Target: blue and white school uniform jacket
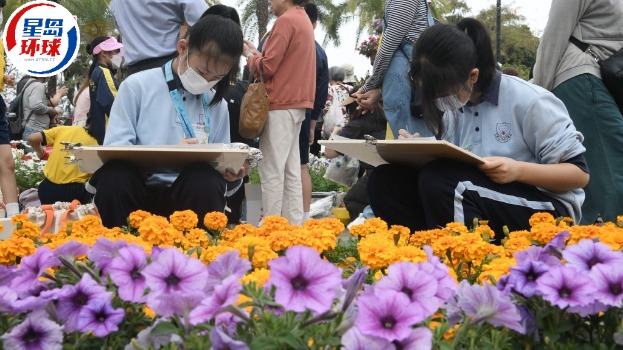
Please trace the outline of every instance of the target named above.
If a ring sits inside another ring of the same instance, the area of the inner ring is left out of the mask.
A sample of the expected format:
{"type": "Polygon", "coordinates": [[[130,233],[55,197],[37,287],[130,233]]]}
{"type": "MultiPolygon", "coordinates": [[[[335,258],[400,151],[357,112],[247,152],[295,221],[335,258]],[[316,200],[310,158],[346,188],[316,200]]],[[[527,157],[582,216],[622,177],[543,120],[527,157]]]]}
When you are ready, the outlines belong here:
{"type": "MultiPolygon", "coordinates": [[[[105,138],[104,145],[174,145],[181,143],[185,135],[179,118],[173,103],[163,72],[162,68],[154,68],[131,75],[122,83],[112,107],[105,138]]],[[[222,100],[208,109],[210,122],[209,143],[230,143],[230,137],[229,112],[226,103],[222,100]]],[[[190,123],[199,125],[200,119],[205,117],[201,95],[194,95],[186,91],[182,86],[178,76],[174,72],[174,79],[179,92],[182,98],[190,123]]],[[[171,185],[176,178],[178,174],[153,174],[148,178],[147,185],[171,185]]],[[[212,100],[215,91],[206,93],[208,103],[212,100]]]]}
{"type": "MultiPolygon", "coordinates": [[[[492,156],[507,157],[515,160],[534,163],[551,164],[567,162],[578,164],[576,156],[580,158],[580,168],[588,172],[582,156],[586,149],[582,144],[583,136],[575,127],[563,102],[547,90],[518,78],[497,73],[491,84],[483,93],[480,104],[465,106],[462,111],[448,112],[443,117],[448,128],[444,139],[483,157],[492,156]]],[[[581,217],[581,206],[584,201],[585,195],[582,188],[560,193],[556,193],[541,189],[549,195],[559,200],[568,210],[575,222],[579,222],[581,217]]]]}

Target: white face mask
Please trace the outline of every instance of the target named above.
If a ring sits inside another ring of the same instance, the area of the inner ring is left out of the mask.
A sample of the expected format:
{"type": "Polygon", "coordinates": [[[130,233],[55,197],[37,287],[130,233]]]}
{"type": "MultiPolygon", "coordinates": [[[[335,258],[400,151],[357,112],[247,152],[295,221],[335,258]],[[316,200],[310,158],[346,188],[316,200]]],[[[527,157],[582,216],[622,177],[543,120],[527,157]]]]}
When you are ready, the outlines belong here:
{"type": "Polygon", "coordinates": [[[199,95],[209,91],[221,80],[208,81],[205,79],[193,69],[189,66],[188,61],[188,53],[187,55],[186,63],[187,65],[187,69],[184,73],[179,75],[181,81],[184,88],[190,93],[195,95],[199,95]]]}
{"type": "Polygon", "coordinates": [[[117,54],[113,55],[111,59],[111,63],[114,69],[117,69],[121,67],[122,62],[123,58],[119,55],[115,55],[117,54]]]}
{"type": "Polygon", "coordinates": [[[460,101],[458,96],[464,87],[462,87],[459,93],[437,98],[435,99],[435,103],[437,107],[440,111],[445,112],[457,110],[465,106],[471,97],[471,95],[473,88],[470,90],[470,94],[468,98],[464,102],[460,101]]]}

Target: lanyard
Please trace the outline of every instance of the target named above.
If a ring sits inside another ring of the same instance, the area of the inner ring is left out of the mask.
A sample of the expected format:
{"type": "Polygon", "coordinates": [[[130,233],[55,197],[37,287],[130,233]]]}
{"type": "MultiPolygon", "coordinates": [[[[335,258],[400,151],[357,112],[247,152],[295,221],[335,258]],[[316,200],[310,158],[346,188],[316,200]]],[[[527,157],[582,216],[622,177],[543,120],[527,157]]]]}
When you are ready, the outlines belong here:
{"type": "MultiPolygon", "coordinates": [[[[166,81],[169,88],[169,92],[178,116],[182,125],[186,138],[195,138],[195,134],[191,122],[190,122],[180,94],[174,82],[172,68],[172,60],[167,62],[163,68],[166,81]]],[[[208,143],[210,143],[210,129],[209,106],[206,95],[202,93],[202,103],[204,111],[205,121],[204,130],[208,136],[208,143]]]]}

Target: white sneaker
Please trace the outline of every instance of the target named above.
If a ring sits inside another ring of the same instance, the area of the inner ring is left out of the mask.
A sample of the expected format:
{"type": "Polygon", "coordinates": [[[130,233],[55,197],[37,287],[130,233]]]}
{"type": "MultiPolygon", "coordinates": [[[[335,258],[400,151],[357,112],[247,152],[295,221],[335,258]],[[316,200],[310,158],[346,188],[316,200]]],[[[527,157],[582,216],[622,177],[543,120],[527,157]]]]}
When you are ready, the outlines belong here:
{"type": "Polygon", "coordinates": [[[349,229],[353,226],[364,224],[364,223],[366,219],[363,215],[364,214],[360,213],[359,216],[346,226],[349,229]]]}

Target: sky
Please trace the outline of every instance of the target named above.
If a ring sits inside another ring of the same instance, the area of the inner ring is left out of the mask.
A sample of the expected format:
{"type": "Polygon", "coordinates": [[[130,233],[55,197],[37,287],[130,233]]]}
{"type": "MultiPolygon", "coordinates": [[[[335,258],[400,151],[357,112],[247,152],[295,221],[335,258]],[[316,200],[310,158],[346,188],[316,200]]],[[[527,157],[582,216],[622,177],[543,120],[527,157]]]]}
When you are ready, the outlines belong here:
{"type": "MultiPolygon", "coordinates": [[[[328,57],[329,67],[349,63],[354,64],[356,76],[361,77],[373,71],[368,58],[358,54],[356,50],[357,42],[355,42],[356,34],[356,20],[346,24],[340,31],[341,44],[338,48],[330,44],[324,47],[328,57]]],[[[510,4],[512,8],[516,8],[518,13],[524,16],[528,24],[535,35],[540,36],[546,24],[548,18],[551,0],[518,0],[510,1],[502,0],[502,5],[510,4]]],[[[475,16],[481,10],[496,4],[496,0],[464,0],[471,9],[471,13],[475,16]]],[[[315,31],[317,41],[322,44],[325,35],[322,28],[318,27],[315,31]]],[[[220,0],[225,5],[236,7],[236,0],[220,0]]],[[[257,37],[247,38],[257,44],[257,37]]],[[[359,41],[361,41],[366,37],[362,35],[359,41]]]]}

